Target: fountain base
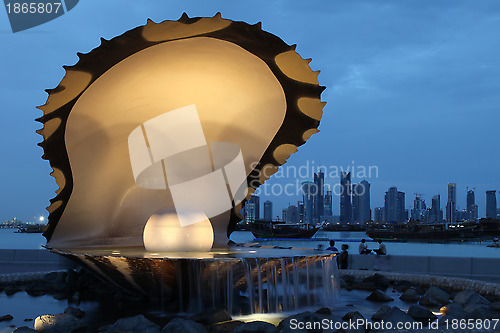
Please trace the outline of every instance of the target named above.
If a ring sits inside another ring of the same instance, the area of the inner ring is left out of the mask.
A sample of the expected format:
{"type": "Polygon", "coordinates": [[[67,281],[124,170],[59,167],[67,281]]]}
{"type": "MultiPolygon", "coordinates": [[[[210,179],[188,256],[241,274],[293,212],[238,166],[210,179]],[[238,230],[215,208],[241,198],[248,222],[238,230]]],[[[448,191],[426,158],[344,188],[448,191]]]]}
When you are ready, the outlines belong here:
{"type": "Polygon", "coordinates": [[[92,249],[50,250],[76,262],[101,279],[133,293],[145,296],[162,307],[167,304],[170,309],[174,306],[178,312],[194,313],[213,308],[224,308],[231,314],[267,313],[297,311],[302,309],[334,306],[337,300],[339,291],[338,276],[335,254],[315,250],[273,249],[235,246],[228,250],[197,253],[190,252],[168,253],[160,253],[148,252],[143,249],[92,249]]]}

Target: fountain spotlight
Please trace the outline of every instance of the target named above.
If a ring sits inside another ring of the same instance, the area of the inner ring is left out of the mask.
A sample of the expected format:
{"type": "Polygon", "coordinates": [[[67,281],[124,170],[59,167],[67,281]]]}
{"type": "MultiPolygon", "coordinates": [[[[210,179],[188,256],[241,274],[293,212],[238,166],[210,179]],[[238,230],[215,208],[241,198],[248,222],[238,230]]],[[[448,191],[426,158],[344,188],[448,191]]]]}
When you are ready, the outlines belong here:
{"type": "MultiPolygon", "coordinates": [[[[48,209],[47,247],[76,261],[110,282],[139,293],[150,295],[166,294],[175,285],[181,300],[192,300],[193,290],[218,290],[199,281],[199,276],[207,276],[237,289],[246,286],[246,297],[253,299],[256,285],[260,306],[251,309],[279,311],[302,302],[289,299],[284,286],[298,286],[303,275],[310,279],[309,270],[297,272],[313,260],[315,268],[327,266],[325,280],[334,285],[331,255],[296,256],[282,253],[247,252],[228,249],[228,237],[241,217],[239,212],[256,188],[265,182],[303,144],[316,133],[325,103],[319,98],[324,88],[317,83],[318,71],[311,71],[308,60],[302,59],[291,46],[255,25],[223,19],[219,13],[213,17],[190,18],[185,14],[177,21],[149,22],[110,40],[101,39],[101,45],[86,54],[77,53],[79,60],[74,66],[64,66],[66,74],[58,86],[49,90],[46,104],[40,107],[44,114],[37,120],[45,126],[37,132],[43,136],[44,159],[49,161],[59,188],[48,209]],[[192,277],[187,286],[181,282],[188,276],[192,277]],[[262,306],[264,293],[269,304],[262,306]]],[[[226,306],[236,296],[222,287],[226,306]]]]}

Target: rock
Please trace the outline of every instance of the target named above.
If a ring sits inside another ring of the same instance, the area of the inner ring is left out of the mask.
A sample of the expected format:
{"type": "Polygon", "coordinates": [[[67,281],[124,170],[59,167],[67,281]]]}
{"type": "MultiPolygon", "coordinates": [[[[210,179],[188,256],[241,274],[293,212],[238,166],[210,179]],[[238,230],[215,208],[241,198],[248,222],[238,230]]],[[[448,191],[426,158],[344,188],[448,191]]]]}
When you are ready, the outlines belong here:
{"type": "Polygon", "coordinates": [[[222,309],[214,309],[201,312],[190,317],[189,319],[205,325],[210,325],[221,322],[232,320],[232,318],[226,310],[221,308],[222,309]]]}
{"type": "Polygon", "coordinates": [[[55,333],[64,333],[71,332],[75,330],[84,328],[87,326],[81,320],[77,318],[70,314],[62,313],[63,314],[49,315],[43,315],[39,316],[35,319],[34,326],[35,330],[40,332],[55,333]]]}
{"type": "Polygon", "coordinates": [[[25,288],[25,290],[27,294],[34,297],[41,296],[45,295],[51,289],[51,285],[48,284],[43,282],[39,282],[37,283],[33,283],[29,285],[25,288]]]}
{"type": "Polygon", "coordinates": [[[419,296],[417,292],[412,288],[407,288],[400,297],[401,300],[412,303],[417,302],[420,300],[421,296],[419,296]]]}
{"type": "Polygon", "coordinates": [[[425,295],[421,297],[419,301],[419,304],[426,307],[437,307],[442,305],[441,303],[425,295]]]}
{"type": "Polygon", "coordinates": [[[0,322],[9,321],[13,320],[13,316],[9,314],[1,316],[0,317],[0,322]]]}
{"type": "Polygon", "coordinates": [[[492,302],[494,303],[490,303],[490,309],[491,309],[495,311],[500,312],[500,302],[492,302]]]}
{"type": "Polygon", "coordinates": [[[224,322],[222,323],[218,323],[211,326],[209,332],[212,333],[225,333],[232,332],[239,326],[244,324],[244,322],[237,320],[233,320],[231,321],[224,322]]]}
{"type": "Polygon", "coordinates": [[[449,302],[450,297],[449,297],[448,293],[437,287],[433,286],[431,286],[423,296],[431,299],[442,305],[448,304],[449,302]]]}
{"type": "Polygon", "coordinates": [[[496,319],[500,318],[500,313],[497,312],[490,309],[489,305],[481,304],[476,303],[478,304],[470,304],[465,307],[464,310],[467,319],[496,319]]]}
{"type": "Polygon", "coordinates": [[[409,281],[403,280],[401,281],[395,281],[393,284],[395,289],[399,292],[403,292],[407,290],[408,289],[413,287],[413,284],[409,281]]]}
{"type": "Polygon", "coordinates": [[[417,305],[411,305],[407,313],[408,315],[417,321],[425,323],[428,323],[429,321],[433,321],[438,317],[431,312],[431,311],[424,307],[417,305]]]}
{"type": "Polygon", "coordinates": [[[201,324],[191,320],[179,318],[174,318],[166,325],[165,325],[161,331],[161,333],[178,333],[182,332],[189,333],[200,333],[207,332],[205,326],[201,324]]]}
{"type": "Polygon", "coordinates": [[[31,333],[36,332],[35,330],[30,328],[26,326],[21,326],[23,327],[20,327],[13,331],[13,333],[31,333]]]}
{"type": "Polygon", "coordinates": [[[383,292],[379,290],[376,290],[374,291],[365,299],[374,302],[386,302],[393,301],[394,299],[390,297],[383,292]]]}
{"type": "MultiPolygon", "coordinates": [[[[349,326],[345,329],[343,328],[337,331],[340,333],[365,333],[366,329],[365,325],[358,325],[358,320],[364,320],[364,317],[357,311],[351,311],[353,312],[346,313],[342,318],[343,321],[349,323],[349,326]]],[[[331,330],[325,330],[322,332],[330,332],[331,330]]]]}
{"type": "Polygon", "coordinates": [[[443,314],[448,316],[452,316],[456,318],[461,319],[466,317],[466,314],[461,304],[454,302],[451,303],[441,308],[440,311],[443,314]]]}
{"type": "Polygon", "coordinates": [[[5,293],[7,296],[11,296],[15,294],[20,291],[21,291],[21,289],[15,286],[9,286],[5,287],[5,293]]]}
{"type": "Polygon", "coordinates": [[[131,317],[118,319],[111,327],[107,328],[106,332],[113,333],[123,332],[132,333],[160,333],[160,327],[149,320],[142,315],[138,315],[131,317]]]}
{"type": "Polygon", "coordinates": [[[364,284],[365,283],[370,283],[376,286],[375,290],[376,289],[385,290],[389,287],[389,282],[387,278],[383,275],[376,272],[373,276],[363,279],[364,284]]]}
{"type": "Polygon", "coordinates": [[[319,333],[323,332],[321,328],[317,329],[312,326],[316,322],[320,322],[321,318],[317,314],[310,312],[305,312],[297,314],[288,317],[284,319],[279,323],[278,328],[281,332],[300,332],[319,333]],[[302,330],[296,329],[294,325],[291,325],[291,322],[302,323],[307,326],[311,327],[310,329],[306,327],[306,329],[302,330]]]}
{"type": "Polygon", "coordinates": [[[56,300],[62,300],[67,298],[68,297],[67,293],[63,292],[56,292],[52,294],[52,297],[56,300]]]}
{"type": "Polygon", "coordinates": [[[357,311],[353,311],[345,314],[342,318],[343,321],[355,321],[358,319],[364,319],[364,317],[357,311]]]}
{"type": "Polygon", "coordinates": [[[387,323],[388,322],[392,323],[394,328],[399,323],[414,323],[415,321],[407,314],[401,310],[397,307],[392,307],[390,311],[382,318],[383,321],[387,323]]]}
{"type": "Polygon", "coordinates": [[[383,305],[379,310],[372,315],[371,319],[374,321],[380,321],[391,309],[391,307],[387,305],[383,305]]]}
{"type": "Polygon", "coordinates": [[[456,294],[453,300],[453,302],[458,303],[464,306],[471,304],[489,304],[490,302],[485,298],[476,292],[471,290],[466,290],[456,294]]]}
{"type": "Polygon", "coordinates": [[[64,311],[64,313],[70,314],[80,319],[84,317],[85,316],[85,312],[78,308],[72,307],[67,307],[64,311]]]}
{"type": "Polygon", "coordinates": [[[278,333],[278,330],[276,326],[270,323],[261,321],[254,321],[252,322],[248,322],[234,329],[233,333],[278,333]]]}
{"type": "Polygon", "coordinates": [[[316,314],[325,315],[331,315],[331,313],[332,313],[330,308],[325,308],[327,307],[319,309],[315,312],[316,314]]]}

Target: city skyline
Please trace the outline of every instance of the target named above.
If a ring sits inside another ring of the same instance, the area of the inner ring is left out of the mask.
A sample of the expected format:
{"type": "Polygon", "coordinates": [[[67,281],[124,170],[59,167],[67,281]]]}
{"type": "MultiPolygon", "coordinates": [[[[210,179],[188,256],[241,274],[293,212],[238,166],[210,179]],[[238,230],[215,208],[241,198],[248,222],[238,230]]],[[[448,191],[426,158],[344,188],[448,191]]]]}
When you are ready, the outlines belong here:
{"type": "MultiPolygon", "coordinates": [[[[465,196],[466,205],[463,208],[456,204],[457,200],[456,183],[448,183],[448,198],[443,206],[440,193],[434,195],[427,202],[421,193],[413,193],[415,197],[407,197],[405,191],[399,191],[396,186],[392,186],[385,192],[384,199],[384,205],[380,206],[374,206],[369,202],[372,195],[368,189],[368,207],[370,219],[377,221],[376,210],[383,209],[383,219],[392,222],[403,220],[402,215],[407,219],[419,220],[425,210],[430,210],[424,214],[432,214],[428,218],[430,222],[439,222],[443,221],[454,222],[467,219],[488,218],[487,211],[490,206],[490,215],[492,211],[496,212],[495,217],[499,215],[499,205],[496,198],[496,192],[500,192],[500,190],[491,190],[485,191],[485,196],[491,199],[485,201],[484,216],[478,215],[479,207],[476,202],[477,191],[468,187],[465,196]],[[454,213],[447,212],[448,207],[454,207],[454,213]],[[389,217],[386,217],[388,213],[387,209],[391,210],[389,217]],[[387,205],[386,202],[394,202],[387,205]],[[456,218],[460,215],[460,219],[456,218]]],[[[344,188],[346,178],[351,187],[348,197],[350,205],[346,210],[349,214],[348,220],[355,223],[362,220],[355,216],[356,206],[354,203],[356,197],[355,192],[355,187],[362,185],[370,190],[371,184],[365,180],[363,180],[357,184],[350,181],[350,175],[344,174],[341,178],[340,188],[344,188]]],[[[340,224],[345,222],[342,217],[342,195],[337,196],[339,205],[337,209],[333,208],[330,214],[325,214],[325,216],[338,216],[340,224]]],[[[316,184],[312,181],[302,181],[302,191],[306,194],[309,190],[309,186],[316,184]],[[307,187],[303,186],[307,183],[307,187]]],[[[273,218],[278,217],[285,216],[285,211],[294,204],[289,199],[288,206],[280,207],[283,214],[279,215],[274,214],[273,218]]],[[[327,195],[331,195],[331,191],[324,191],[323,199],[325,203],[324,209],[327,211],[327,195]]],[[[296,202],[299,204],[304,202],[304,197],[298,196],[296,202]]],[[[266,202],[270,202],[274,208],[275,201],[270,200],[272,197],[267,196],[266,202]]],[[[251,197],[257,197],[255,194],[251,197]]],[[[333,201],[330,205],[333,207],[333,201]]]]}

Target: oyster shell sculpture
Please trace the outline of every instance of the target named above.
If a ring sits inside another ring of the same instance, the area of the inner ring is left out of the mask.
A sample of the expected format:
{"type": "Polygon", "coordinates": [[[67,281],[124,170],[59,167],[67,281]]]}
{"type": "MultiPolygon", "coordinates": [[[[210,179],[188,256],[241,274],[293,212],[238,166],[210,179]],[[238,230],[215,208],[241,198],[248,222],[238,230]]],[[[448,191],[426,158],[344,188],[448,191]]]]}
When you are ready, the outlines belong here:
{"type": "Polygon", "coordinates": [[[87,54],[78,53],[79,60],[74,66],[64,66],[66,74],[58,86],[49,90],[46,104],[38,108],[45,114],[37,119],[44,127],[36,132],[43,136],[43,158],[49,161],[59,188],[49,207],[49,221],[45,234],[49,247],[63,249],[89,248],[134,247],[163,251],[209,250],[212,245],[225,245],[236,223],[242,219],[239,212],[250,195],[274,173],[317,129],[325,103],[319,98],[325,87],[319,86],[317,78],[319,71],[311,71],[308,60],[302,59],[295,51],[295,46],[288,45],[279,38],[262,30],[260,23],[254,25],[223,19],[219,13],[213,17],[190,18],[185,14],[177,21],[149,22],[110,40],[101,39],[101,45],[87,54]]]}

